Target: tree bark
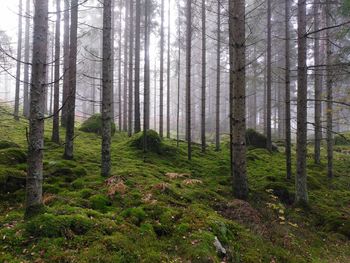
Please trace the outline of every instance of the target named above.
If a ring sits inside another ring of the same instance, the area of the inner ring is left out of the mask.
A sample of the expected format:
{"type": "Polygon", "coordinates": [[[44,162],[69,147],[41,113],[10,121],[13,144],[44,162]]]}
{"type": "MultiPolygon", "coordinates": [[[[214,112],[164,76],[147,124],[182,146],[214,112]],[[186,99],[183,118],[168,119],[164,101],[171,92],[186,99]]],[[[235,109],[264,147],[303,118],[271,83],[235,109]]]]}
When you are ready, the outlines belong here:
{"type": "Polygon", "coordinates": [[[221,90],[220,92],[221,82],[221,62],[220,64],[221,58],[221,0],[218,0],[217,9],[217,59],[216,64],[217,62],[216,77],[216,122],[215,137],[216,151],[220,151],[220,96],[221,90]]]}
{"type": "MultiPolygon", "coordinates": [[[[316,31],[314,42],[314,58],[315,70],[314,74],[315,96],[315,135],[314,156],[314,160],[316,164],[320,164],[321,160],[320,154],[321,150],[322,132],[321,122],[322,108],[322,102],[321,104],[322,96],[322,72],[319,67],[320,63],[320,33],[316,31]]],[[[317,31],[319,30],[319,4],[314,3],[313,9],[314,13],[314,30],[317,31]]]]}
{"type": "Polygon", "coordinates": [[[206,151],[206,0],[202,0],[201,13],[202,11],[202,70],[201,75],[202,73],[201,96],[201,149],[203,153],[206,151]]]}
{"type": "Polygon", "coordinates": [[[307,146],[307,67],[306,63],[307,57],[307,47],[306,24],[306,0],[298,0],[298,88],[297,97],[298,95],[297,104],[297,168],[296,183],[296,203],[308,203],[307,182],[306,166],[307,146]]]}
{"type": "Polygon", "coordinates": [[[78,16],[78,0],[71,0],[71,16],[70,39],[70,45],[69,68],[69,92],[67,100],[67,111],[66,134],[65,146],[64,157],[66,159],[73,159],[74,134],[75,116],[75,109],[76,89],[77,53],[77,38],[78,16]]]}
{"type": "Polygon", "coordinates": [[[60,74],[60,28],[61,14],[61,10],[60,3],[61,5],[61,0],[57,0],[56,3],[56,16],[57,14],[56,23],[55,45],[55,64],[54,85],[54,106],[53,113],[54,111],[53,118],[53,119],[52,141],[56,143],[59,143],[60,139],[59,138],[59,96],[60,74]]]}
{"type": "Polygon", "coordinates": [[[45,82],[47,46],[48,20],[48,1],[44,0],[37,0],[35,5],[34,24],[33,52],[31,80],[30,101],[30,106],[28,155],[28,164],[26,190],[26,194],[25,217],[28,218],[40,212],[43,205],[42,200],[43,163],[44,133],[44,93],[46,84],[45,82]]]}
{"type": "Polygon", "coordinates": [[[170,35],[171,31],[170,20],[170,8],[171,0],[169,0],[168,3],[168,38],[167,56],[167,130],[166,137],[169,138],[170,138],[170,87],[170,58],[170,35]]]}
{"type": "Polygon", "coordinates": [[[134,132],[137,133],[141,131],[140,109],[140,44],[141,32],[140,28],[141,22],[140,18],[141,16],[141,2],[140,0],[136,0],[136,22],[135,43],[135,86],[134,90],[135,94],[134,93],[135,98],[134,117],[134,132]]]}
{"type": "Polygon", "coordinates": [[[70,31],[69,33],[70,27],[70,4],[69,0],[65,0],[64,3],[65,3],[64,8],[65,9],[64,14],[64,25],[63,46],[63,51],[64,55],[63,60],[64,58],[63,65],[64,74],[63,81],[62,103],[61,125],[61,126],[66,127],[67,117],[67,107],[68,97],[70,93],[69,80],[69,67],[70,45],[70,31]]]}
{"type": "Polygon", "coordinates": [[[233,188],[235,197],[241,199],[247,199],[248,195],[248,185],[246,171],[246,141],[245,137],[246,129],[246,117],[245,98],[246,94],[245,71],[246,71],[245,66],[246,61],[245,56],[246,47],[245,30],[245,0],[230,0],[229,5],[229,15],[230,67],[230,119],[231,153],[232,159],[231,159],[233,182],[233,188]]]}
{"type": "Polygon", "coordinates": [[[163,117],[164,105],[163,103],[164,99],[164,86],[163,88],[164,82],[164,0],[161,0],[161,19],[160,46],[160,88],[159,86],[160,91],[159,112],[159,133],[160,137],[163,137],[163,123],[164,115],[163,117]]]}
{"type": "Polygon", "coordinates": [[[111,129],[112,121],[113,89],[112,82],[113,78],[112,67],[112,5],[111,0],[104,0],[103,7],[103,47],[102,54],[103,52],[102,67],[102,138],[101,161],[101,175],[106,177],[110,175],[111,169],[111,129]]]}
{"type": "Polygon", "coordinates": [[[266,98],[267,102],[266,109],[266,127],[267,145],[267,149],[272,152],[272,144],[271,123],[271,119],[272,109],[271,102],[272,98],[271,94],[272,84],[272,44],[271,23],[271,0],[267,0],[267,33],[267,83],[266,98]]]}
{"type": "Polygon", "coordinates": [[[285,125],[285,134],[286,146],[285,150],[286,158],[286,178],[291,180],[292,172],[291,139],[291,113],[290,90],[290,7],[290,0],[285,0],[285,63],[286,61],[285,68],[285,125]]]}
{"type": "Polygon", "coordinates": [[[28,65],[30,58],[29,59],[30,53],[30,20],[31,22],[30,15],[30,0],[26,0],[26,14],[25,21],[26,19],[25,26],[25,41],[24,62],[25,60],[24,69],[24,74],[23,95],[23,116],[27,118],[29,118],[29,63],[28,65]]]}
{"type": "Polygon", "coordinates": [[[129,0],[130,4],[130,22],[129,20],[130,25],[129,40],[129,80],[128,101],[128,136],[130,137],[132,136],[133,128],[133,97],[134,93],[133,88],[133,74],[134,70],[133,65],[134,40],[134,0],[129,0]]]}
{"type": "MultiPolygon", "coordinates": [[[[328,178],[332,179],[334,175],[333,172],[333,148],[334,144],[333,139],[333,80],[332,57],[332,45],[330,33],[329,29],[326,32],[326,81],[327,85],[326,89],[327,97],[327,122],[326,120],[327,126],[327,172],[328,178]]],[[[331,11],[330,1],[326,0],[326,11],[325,9],[326,17],[326,28],[329,28],[331,26],[331,20],[330,9],[331,11]]]]}
{"type": "Polygon", "coordinates": [[[128,129],[127,127],[128,125],[128,120],[127,122],[128,114],[128,102],[127,104],[128,98],[128,45],[129,21],[129,15],[130,9],[129,0],[126,0],[125,3],[126,7],[125,16],[125,21],[124,42],[124,80],[123,101],[123,130],[125,133],[128,129]]]}
{"type": "Polygon", "coordinates": [[[119,0],[119,10],[120,8],[119,17],[119,24],[118,31],[119,29],[118,36],[119,34],[118,53],[118,127],[120,133],[122,130],[122,58],[122,31],[122,15],[121,11],[122,7],[122,1],[124,0],[119,0]]]}
{"type": "Polygon", "coordinates": [[[150,28],[149,19],[149,0],[145,0],[145,37],[144,46],[145,44],[144,61],[145,65],[144,66],[144,114],[143,126],[144,148],[144,152],[148,151],[147,150],[147,130],[149,129],[150,121],[150,72],[149,51],[149,43],[150,31],[149,26],[150,28]]]}
{"type": "Polygon", "coordinates": [[[21,68],[22,48],[22,0],[19,1],[18,28],[18,34],[17,53],[17,57],[16,76],[16,83],[15,96],[14,115],[15,120],[19,121],[19,108],[20,100],[19,96],[20,96],[21,68]]]}
{"type": "Polygon", "coordinates": [[[192,46],[191,48],[192,42],[192,13],[191,0],[187,0],[186,9],[186,137],[188,144],[188,160],[191,160],[192,155],[191,134],[191,56],[192,46]]]}

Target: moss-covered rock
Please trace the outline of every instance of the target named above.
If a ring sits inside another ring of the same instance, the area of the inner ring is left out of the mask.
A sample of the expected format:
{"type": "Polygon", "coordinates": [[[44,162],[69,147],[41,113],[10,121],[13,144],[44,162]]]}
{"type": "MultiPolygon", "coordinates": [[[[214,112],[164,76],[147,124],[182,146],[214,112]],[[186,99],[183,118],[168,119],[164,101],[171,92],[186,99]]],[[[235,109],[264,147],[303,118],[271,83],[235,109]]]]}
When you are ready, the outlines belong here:
{"type": "Polygon", "coordinates": [[[27,154],[22,150],[18,148],[8,148],[0,150],[0,164],[7,165],[11,165],[25,163],[27,160],[27,154]]]}
{"type": "MultiPolygon", "coordinates": [[[[148,130],[146,134],[146,144],[147,150],[153,152],[157,153],[161,153],[162,151],[162,140],[161,138],[156,131],[152,130],[148,130]]],[[[144,150],[144,143],[145,141],[143,132],[139,132],[141,133],[136,134],[132,140],[131,145],[135,147],[140,150],[144,150]]]]}
{"type": "Polygon", "coordinates": [[[13,169],[8,168],[6,169],[1,169],[0,172],[0,193],[2,194],[11,193],[21,189],[24,189],[26,184],[26,174],[25,172],[13,169]]]}
{"type": "MultiPolygon", "coordinates": [[[[246,132],[246,140],[247,146],[249,146],[255,148],[266,148],[267,144],[267,140],[266,136],[260,133],[253,129],[247,129],[246,132]]],[[[277,152],[278,148],[277,146],[273,144],[272,146],[272,150],[277,152]]]]}
{"type": "MultiPolygon", "coordinates": [[[[92,116],[85,121],[83,123],[80,128],[80,130],[86,132],[91,133],[95,133],[99,135],[101,135],[102,131],[102,118],[101,114],[96,114],[92,116]]],[[[114,123],[112,121],[111,125],[111,129],[112,135],[114,135],[116,131],[116,127],[114,123]]]]}
{"type": "Polygon", "coordinates": [[[19,145],[13,142],[4,140],[0,140],[0,150],[10,148],[20,148],[19,145]]]}

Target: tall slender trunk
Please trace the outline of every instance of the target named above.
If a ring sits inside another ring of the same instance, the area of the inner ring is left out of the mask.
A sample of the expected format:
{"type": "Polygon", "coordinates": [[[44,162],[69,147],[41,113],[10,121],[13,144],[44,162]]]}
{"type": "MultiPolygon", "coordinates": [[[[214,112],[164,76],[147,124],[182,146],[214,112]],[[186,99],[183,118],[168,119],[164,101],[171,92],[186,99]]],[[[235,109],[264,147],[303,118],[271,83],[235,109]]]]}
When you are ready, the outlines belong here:
{"type": "Polygon", "coordinates": [[[270,152],[272,149],[272,144],[271,123],[271,119],[272,109],[271,102],[272,98],[271,94],[272,84],[272,43],[271,22],[271,0],[267,0],[267,33],[267,77],[266,104],[267,102],[266,109],[266,124],[267,148],[270,152]]]}
{"type": "Polygon", "coordinates": [[[54,86],[54,106],[53,113],[54,111],[53,118],[52,140],[52,141],[58,144],[60,140],[59,137],[59,95],[60,73],[60,31],[61,9],[61,0],[57,0],[56,3],[56,16],[57,14],[56,21],[55,43],[55,65],[54,86]]]}
{"type": "MultiPolygon", "coordinates": [[[[257,70],[258,62],[256,61],[255,60],[252,66],[253,68],[253,81],[252,85],[253,87],[252,102],[252,111],[251,115],[252,123],[252,127],[255,131],[257,128],[257,79],[258,75],[257,70]]],[[[254,47],[254,60],[258,59],[257,58],[257,54],[256,47],[254,47]]]]}
{"type": "Polygon", "coordinates": [[[65,3],[64,8],[65,9],[64,14],[64,25],[63,46],[63,51],[64,55],[63,60],[64,58],[63,65],[64,74],[63,81],[62,104],[61,125],[66,128],[67,116],[67,110],[68,98],[70,93],[69,80],[69,67],[70,45],[70,11],[70,4],[69,0],[65,0],[64,3],[65,3]]]}
{"type": "Polygon", "coordinates": [[[48,0],[37,0],[35,5],[34,20],[33,55],[32,62],[31,84],[30,97],[30,106],[28,155],[28,163],[26,191],[25,217],[28,218],[40,212],[43,205],[42,200],[43,163],[44,133],[44,118],[42,118],[44,111],[44,92],[46,84],[42,81],[45,79],[45,73],[47,49],[48,13],[48,0]]]}
{"type": "Polygon", "coordinates": [[[298,0],[298,90],[297,97],[298,95],[297,104],[297,131],[298,129],[297,138],[297,164],[296,187],[296,202],[306,203],[308,202],[307,183],[306,164],[307,148],[307,67],[306,63],[307,55],[307,47],[306,24],[306,0],[298,0]]]}
{"type": "Polygon", "coordinates": [[[246,141],[245,137],[246,129],[246,110],[245,101],[246,93],[245,70],[246,72],[245,64],[246,60],[245,55],[246,50],[245,37],[245,0],[230,0],[229,5],[229,15],[230,67],[230,124],[231,146],[231,153],[232,159],[231,161],[233,181],[233,188],[235,197],[242,199],[246,199],[248,196],[248,185],[246,173],[246,141]]]}
{"type": "Polygon", "coordinates": [[[150,31],[149,26],[150,28],[149,21],[149,0],[145,0],[145,37],[144,46],[145,44],[144,61],[145,65],[144,66],[144,114],[143,126],[144,148],[144,152],[148,151],[147,150],[147,130],[149,129],[150,121],[150,72],[149,51],[149,37],[150,31]]]}
{"type": "Polygon", "coordinates": [[[124,0],[119,0],[119,10],[120,8],[119,15],[119,22],[118,33],[119,37],[118,50],[118,128],[121,133],[122,130],[122,58],[122,31],[122,15],[121,11],[122,7],[122,1],[124,0]]]}
{"type": "Polygon", "coordinates": [[[217,62],[216,60],[217,65],[216,74],[217,74],[216,85],[216,124],[215,135],[216,151],[220,151],[220,96],[221,90],[220,92],[221,82],[221,63],[220,65],[221,57],[221,0],[218,0],[217,7],[217,62]]]}
{"type": "Polygon", "coordinates": [[[176,133],[177,143],[177,147],[179,147],[179,132],[180,112],[180,92],[181,82],[180,84],[181,78],[181,32],[180,27],[181,23],[180,10],[180,6],[179,3],[177,7],[178,9],[178,19],[179,23],[178,28],[178,56],[177,75],[177,99],[177,108],[176,133]]]}
{"type": "Polygon", "coordinates": [[[141,0],[136,0],[136,22],[135,43],[135,85],[134,92],[135,90],[134,97],[135,95],[134,120],[134,132],[137,133],[141,131],[140,108],[140,44],[141,32],[140,28],[141,22],[140,18],[141,16],[141,0]]]}
{"type": "Polygon", "coordinates": [[[14,116],[15,120],[19,121],[19,108],[20,100],[19,96],[20,96],[21,68],[22,48],[22,0],[20,0],[19,3],[18,25],[18,34],[17,51],[17,55],[16,76],[16,84],[15,95],[14,116]]]}
{"type": "MultiPolygon", "coordinates": [[[[315,96],[315,113],[314,111],[315,119],[315,135],[314,156],[314,160],[316,164],[320,164],[321,160],[320,153],[321,149],[322,131],[321,123],[322,107],[322,102],[321,104],[322,96],[322,73],[319,67],[320,63],[320,33],[316,31],[314,42],[314,58],[315,70],[314,74],[315,96]]],[[[319,30],[319,4],[314,3],[313,10],[314,14],[314,29],[315,31],[319,30]]]]}
{"type": "Polygon", "coordinates": [[[101,175],[106,177],[110,175],[111,171],[111,127],[112,123],[113,93],[113,87],[112,83],[113,79],[112,62],[113,54],[112,47],[113,49],[112,40],[112,0],[104,0],[103,5],[103,28],[102,63],[102,138],[101,161],[101,175]]]}
{"type": "Polygon", "coordinates": [[[124,80],[123,101],[123,131],[126,132],[127,130],[127,124],[128,124],[127,120],[128,116],[127,117],[128,111],[128,102],[127,104],[128,98],[128,49],[129,43],[128,45],[129,21],[129,14],[130,10],[129,0],[126,0],[125,2],[126,8],[125,17],[125,21],[124,42],[124,80]]]}
{"type": "Polygon", "coordinates": [[[128,101],[128,134],[129,138],[132,134],[133,130],[133,94],[134,96],[133,87],[133,75],[134,69],[133,65],[134,39],[134,0],[129,0],[130,4],[130,22],[129,47],[129,80],[128,101]]]}
{"type": "Polygon", "coordinates": [[[202,152],[205,152],[206,148],[206,0],[202,0],[201,13],[202,11],[202,70],[201,75],[202,73],[201,94],[201,146],[202,152]]]}
{"type": "Polygon", "coordinates": [[[29,41],[30,37],[30,20],[31,22],[30,15],[30,0],[26,0],[26,7],[25,28],[25,41],[24,62],[25,60],[24,69],[24,74],[23,95],[23,116],[27,118],[29,117],[29,67],[30,45],[29,41]]]}
{"type": "Polygon", "coordinates": [[[170,84],[170,35],[171,31],[170,20],[170,8],[171,0],[169,0],[168,3],[168,38],[167,56],[167,130],[166,137],[169,138],[170,138],[170,87],[171,89],[170,84]]]}
{"type": "MultiPolygon", "coordinates": [[[[333,139],[333,80],[332,57],[332,45],[330,31],[329,29],[326,32],[326,81],[327,85],[326,89],[327,99],[327,122],[326,120],[327,126],[327,172],[328,178],[333,178],[334,174],[333,173],[333,148],[334,144],[333,139]]],[[[329,28],[331,26],[331,16],[330,14],[331,10],[330,1],[326,0],[326,11],[325,9],[326,17],[326,28],[329,28]]]]}
{"type": "Polygon", "coordinates": [[[66,159],[73,159],[74,134],[75,116],[75,110],[76,88],[77,54],[77,39],[78,17],[78,0],[71,0],[71,16],[70,39],[70,44],[69,67],[69,92],[67,102],[67,111],[66,134],[65,146],[64,157],[66,159]]]}
{"type": "Polygon", "coordinates": [[[286,158],[286,178],[291,180],[292,172],[292,167],[291,144],[291,115],[290,110],[291,112],[290,78],[290,7],[290,0],[285,0],[285,64],[285,116],[285,136],[286,146],[285,150],[286,158]]]}
{"type": "Polygon", "coordinates": [[[191,56],[192,46],[191,48],[192,42],[192,13],[191,0],[187,0],[186,9],[186,137],[188,144],[188,160],[191,160],[192,154],[191,139],[192,141],[191,134],[191,56]]]}
{"type": "Polygon", "coordinates": [[[160,91],[159,112],[159,133],[160,137],[163,137],[163,123],[164,115],[163,117],[164,105],[164,86],[163,88],[164,82],[164,0],[161,0],[161,19],[160,46],[160,91]]]}

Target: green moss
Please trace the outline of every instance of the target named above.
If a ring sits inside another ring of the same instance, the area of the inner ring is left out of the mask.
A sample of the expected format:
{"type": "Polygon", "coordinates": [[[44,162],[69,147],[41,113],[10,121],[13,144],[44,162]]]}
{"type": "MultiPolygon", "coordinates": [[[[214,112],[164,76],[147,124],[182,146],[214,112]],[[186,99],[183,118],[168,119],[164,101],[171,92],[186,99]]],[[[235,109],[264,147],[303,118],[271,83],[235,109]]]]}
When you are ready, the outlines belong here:
{"type": "Polygon", "coordinates": [[[91,203],[91,207],[95,210],[97,210],[104,213],[108,211],[111,204],[110,200],[104,195],[100,194],[98,194],[90,197],[89,200],[91,203]]]}
{"type": "MultiPolygon", "coordinates": [[[[255,148],[266,148],[267,146],[267,140],[266,136],[258,132],[253,129],[247,129],[246,134],[246,140],[247,146],[249,146],[255,148]]],[[[277,151],[278,149],[274,144],[273,147],[272,151],[277,151]]]]}
{"type": "MultiPolygon", "coordinates": [[[[83,123],[80,128],[80,130],[86,132],[91,133],[95,133],[99,135],[101,135],[102,129],[102,119],[101,114],[96,114],[92,116],[85,121],[83,123]]],[[[112,121],[111,126],[112,136],[114,135],[116,131],[116,127],[114,123],[112,121]]]]}
{"type": "MultiPolygon", "coordinates": [[[[162,151],[162,140],[161,138],[156,131],[152,130],[148,130],[146,134],[146,141],[147,151],[153,152],[156,153],[161,153],[162,151]]],[[[140,132],[133,137],[131,144],[132,146],[138,148],[136,149],[143,150],[144,148],[144,141],[145,141],[143,132],[140,132]]]]}
{"type": "Polygon", "coordinates": [[[24,163],[27,161],[27,157],[26,153],[22,150],[18,148],[7,148],[9,149],[4,149],[0,150],[0,164],[7,165],[11,165],[24,163]]]}
{"type": "Polygon", "coordinates": [[[345,135],[346,134],[342,135],[336,135],[334,138],[334,145],[339,146],[349,146],[350,144],[350,136],[349,134],[345,135]]]}
{"type": "Polygon", "coordinates": [[[287,188],[285,183],[278,182],[274,182],[265,186],[265,189],[268,190],[272,190],[272,193],[279,198],[279,199],[282,203],[290,205],[294,203],[294,194],[290,193],[289,189],[287,188]]]}
{"type": "Polygon", "coordinates": [[[146,214],[142,207],[136,207],[134,208],[129,208],[122,212],[122,216],[127,219],[134,224],[138,226],[144,221],[147,215],[146,214]]]}

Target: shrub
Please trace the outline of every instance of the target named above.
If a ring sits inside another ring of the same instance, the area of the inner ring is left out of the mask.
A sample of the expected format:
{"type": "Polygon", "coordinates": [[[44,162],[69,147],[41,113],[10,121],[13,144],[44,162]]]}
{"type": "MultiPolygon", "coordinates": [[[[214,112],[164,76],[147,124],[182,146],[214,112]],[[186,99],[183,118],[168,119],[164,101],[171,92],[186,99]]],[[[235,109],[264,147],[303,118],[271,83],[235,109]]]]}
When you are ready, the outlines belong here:
{"type": "MultiPolygon", "coordinates": [[[[101,135],[102,131],[102,118],[101,114],[97,114],[93,115],[84,122],[83,123],[81,126],[80,130],[84,132],[93,133],[97,133],[95,134],[101,135]]],[[[114,123],[112,121],[111,126],[112,136],[114,135],[116,131],[116,127],[114,123]]]]}
{"type": "MultiPolygon", "coordinates": [[[[147,150],[153,152],[157,153],[161,153],[162,151],[162,140],[161,138],[156,131],[152,130],[148,130],[146,134],[146,142],[147,150]]],[[[133,137],[132,146],[133,146],[140,150],[143,150],[144,146],[144,134],[145,133],[141,132],[137,134],[136,134],[134,138],[133,137]]]]}
{"type": "Polygon", "coordinates": [[[19,164],[24,163],[27,161],[27,156],[25,152],[20,149],[16,148],[6,148],[8,149],[4,149],[0,150],[0,164],[9,165],[19,164]]]}

